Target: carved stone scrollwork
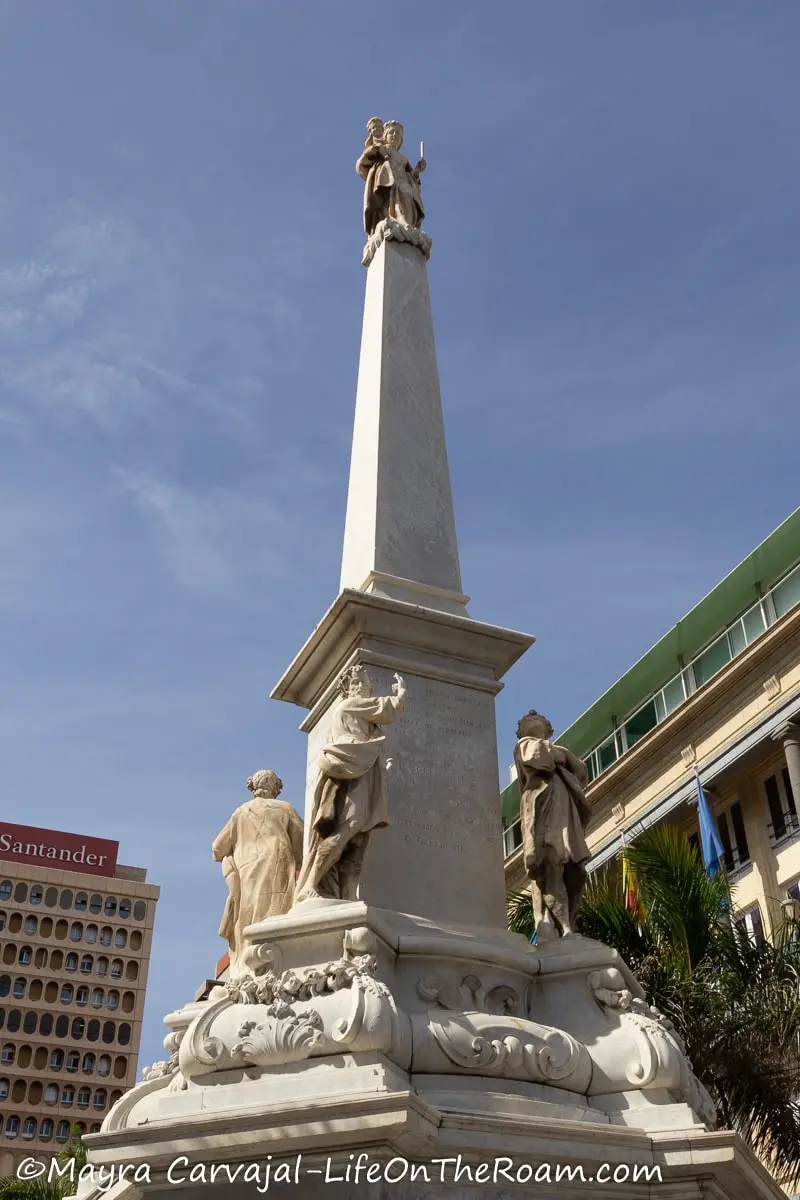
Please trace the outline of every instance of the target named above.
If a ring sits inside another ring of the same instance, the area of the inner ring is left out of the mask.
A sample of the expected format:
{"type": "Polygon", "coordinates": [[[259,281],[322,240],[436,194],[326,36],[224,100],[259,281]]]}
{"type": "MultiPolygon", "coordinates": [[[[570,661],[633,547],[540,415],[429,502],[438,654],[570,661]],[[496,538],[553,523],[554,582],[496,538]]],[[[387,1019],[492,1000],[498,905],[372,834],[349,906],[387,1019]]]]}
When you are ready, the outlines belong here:
{"type": "Polygon", "coordinates": [[[639,1089],[666,1088],[678,1099],[686,1102],[707,1126],[712,1127],[716,1124],[716,1108],[708,1092],[694,1074],[685,1053],[685,1044],[672,1023],[654,1007],[631,994],[620,971],[614,967],[591,973],[588,982],[595,1000],[612,1020],[615,1015],[619,1030],[619,1039],[614,1032],[602,1041],[610,1058],[600,1066],[606,1083],[597,1086],[609,1090],[629,1086],[639,1089]],[[608,1070],[613,1061],[614,1071],[608,1070]]]}
{"type": "Polygon", "coordinates": [[[193,1079],[217,1071],[248,1066],[275,1067],[310,1057],[350,1050],[393,1050],[400,1057],[410,1057],[407,1019],[398,1011],[388,987],[377,979],[376,939],[367,928],[355,928],[344,934],[343,957],[321,964],[283,970],[279,975],[281,956],[270,950],[261,953],[262,973],[249,973],[230,981],[214,1001],[207,1002],[190,1026],[182,1042],[179,1059],[184,1078],[193,1079]],[[241,1020],[249,1009],[253,1019],[241,1020]]]}
{"type": "Polygon", "coordinates": [[[517,1016],[522,1010],[522,1003],[515,989],[505,983],[486,989],[476,975],[465,975],[459,986],[442,976],[427,976],[418,981],[417,990],[421,997],[456,1015],[441,1015],[435,1010],[422,1017],[412,1016],[414,1043],[413,1070],[446,1073],[455,1067],[462,1071],[546,1083],[585,1093],[591,1077],[591,1063],[587,1048],[568,1033],[517,1016]]]}
{"type": "Polygon", "coordinates": [[[474,975],[466,975],[458,988],[443,976],[428,976],[421,979],[417,986],[418,993],[424,999],[437,1002],[441,1007],[453,1011],[475,1010],[498,1015],[517,1015],[521,1009],[520,999],[516,991],[508,985],[498,985],[486,991],[478,977],[474,975]]]}
{"type": "Polygon", "coordinates": [[[452,1073],[454,1066],[461,1072],[488,1075],[561,1086],[582,1094],[587,1090],[591,1077],[591,1063],[587,1048],[566,1032],[518,1018],[475,1012],[442,1015],[432,1012],[423,1017],[411,1016],[414,1044],[412,1068],[415,1072],[452,1073]]]}
{"type": "Polygon", "coordinates": [[[240,1040],[233,1045],[231,1051],[233,1057],[257,1066],[285,1064],[307,1058],[323,1039],[323,1023],[319,1013],[312,1009],[297,1013],[288,1005],[279,1000],[268,1006],[268,1020],[261,1024],[251,1021],[244,1023],[238,1030],[240,1040]]]}
{"type": "Polygon", "coordinates": [[[417,228],[405,225],[390,218],[386,218],[378,223],[374,233],[368,239],[363,253],[362,264],[368,267],[378,250],[385,240],[394,240],[408,243],[415,246],[422,251],[426,259],[429,259],[432,246],[432,238],[421,230],[417,228]]]}

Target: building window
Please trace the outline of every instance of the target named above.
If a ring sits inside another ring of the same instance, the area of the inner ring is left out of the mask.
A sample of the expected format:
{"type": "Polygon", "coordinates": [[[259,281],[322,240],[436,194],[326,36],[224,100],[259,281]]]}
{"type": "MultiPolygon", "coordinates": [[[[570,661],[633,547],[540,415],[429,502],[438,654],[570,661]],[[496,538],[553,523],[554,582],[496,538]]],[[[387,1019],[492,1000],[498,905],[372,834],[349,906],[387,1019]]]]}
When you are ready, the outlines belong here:
{"type": "Polygon", "coordinates": [[[76,990],[75,1001],[76,1005],[83,1007],[87,1006],[89,1002],[89,988],[85,986],[81,986],[76,990]]]}
{"type": "Polygon", "coordinates": [[[64,969],[69,972],[75,972],[78,967],[78,956],[75,952],[71,952],[66,955],[66,958],[64,964],[64,969]]]}
{"type": "Polygon", "coordinates": [[[98,929],[95,924],[89,924],[86,929],[85,939],[88,944],[93,944],[97,941],[98,929]]]}
{"type": "Polygon", "coordinates": [[[116,959],[111,962],[110,971],[111,978],[121,978],[122,974],[122,963],[120,959],[116,959]]]}
{"type": "Polygon", "coordinates": [[[61,1003],[66,1005],[71,1004],[73,1000],[74,990],[72,984],[64,984],[61,989],[60,998],[61,1003]]]}
{"type": "Polygon", "coordinates": [[[772,597],[777,617],[779,618],[800,602],[800,566],[798,566],[773,590],[772,597]]]}
{"type": "Polygon", "coordinates": [[[11,984],[10,977],[7,975],[3,975],[0,979],[0,997],[4,997],[9,995],[11,984]]]}
{"type": "Polygon", "coordinates": [[[71,890],[66,889],[61,892],[59,902],[59,906],[65,911],[71,908],[73,904],[73,894],[71,890]]]}
{"type": "Polygon", "coordinates": [[[787,768],[785,767],[764,780],[764,786],[769,816],[768,829],[774,842],[778,842],[784,838],[797,832],[800,827],[795,801],[787,768]]]}
{"type": "Polygon", "coordinates": [[[115,989],[108,992],[107,1002],[106,1000],[107,1006],[110,1010],[114,1010],[118,1007],[119,1001],[119,993],[115,989]]]}
{"type": "Polygon", "coordinates": [[[132,904],[131,900],[127,898],[124,898],[119,901],[118,916],[122,919],[128,920],[131,915],[132,904]]]}
{"type": "Polygon", "coordinates": [[[88,905],[88,898],[86,893],[80,892],[75,895],[75,906],[76,911],[85,912],[88,905]]]}
{"type": "Polygon", "coordinates": [[[68,1073],[75,1073],[78,1071],[80,1064],[80,1055],[78,1051],[70,1051],[66,1057],[65,1068],[68,1073]]]}
{"type": "Polygon", "coordinates": [[[84,1037],[86,1025],[84,1018],[80,1017],[73,1018],[71,1034],[73,1040],[79,1040],[84,1037]]]}
{"type": "Polygon", "coordinates": [[[41,1121],[39,1132],[39,1140],[43,1142],[48,1141],[53,1137],[54,1125],[53,1119],[46,1118],[41,1121]]]}
{"type": "Polygon", "coordinates": [[[113,1021],[106,1021],[103,1026],[102,1035],[103,1043],[110,1044],[114,1041],[115,1035],[115,1026],[113,1021]]]}
{"type": "Polygon", "coordinates": [[[37,1012],[30,1010],[25,1013],[23,1021],[23,1034],[32,1035],[36,1032],[37,1022],[37,1012]]]}
{"type": "Polygon", "coordinates": [[[16,1052],[16,1047],[12,1044],[6,1044],[0,1052],[0,1062],[6,1065],[10,1065],[14,1063],[16,1052]]]}
{"type": "Polygon", "coordinates": [[[26,1140],[31,1140],[35,1137],[37,1129],[37,1118],[29,1117],[25,1119],[22,1128],[22,1137],[26,1140]]]}
{"type": "Polygon", "coordinates": [[[100,934],[100,944],[104,946],[108,946],[112,944],[113,935],[113,931],[111,927],[106,926],[101,929],[100,934]]]}
{"type": "Polygon", "coordinates": [[[88,1108],[91,1102],[91,1089],[87,1087],[81,1087],[77,1094],[77,1105],[81,1108],[88,1108]]]}
{"type": "Polygon", "coordinates": [[[56,1130],[55,1138],[57,1142],[64,1143],[68,1141],[70,1134],[70,1122],[67,1120],[61,1120],[58,1124],[56,1130]]]}
{"type": "Polygon", "coordinates": [[[7,1098],[9,1091],[9,1080],[4,1078],[5,1079],[0,1079],[0,1100],[7,1098]]]}
{"type": "Polygon", "coordinates": [[[31,965],[33,954],[31,946],[23,946],[19,952],[18,961],[20,965],[31,965]]]}
{"type": "Polygon", "coordinates": [[[105,976],[108,972],[108,958],[102,956],[97,959],[96,972],[97,976],[105,976]]]}
{"type": "Polygon", "coordinates": [[[144,920],[146,915],[146,906],[145,902],[141,900],[137,900],[134,904],[133,909],[133,914],[134,920],[139,921],[139,922],[144,920]]]}
{"type": "Polygon", "coordinates": [[[63,1015],[57,1018],[55,1026],[55,1035],[59,1038],[63,1038],[67,1036],[69,1031],[69,1020],[67,1016],[63,1015]]]}
{"type": "Polygon", "coordinates": [[[764,938],[763,925],[759,906],[756,903],[753,907],[747,910],[737,917],[737,924],[745,930],[751,943],[756,947],[761,947],[764,943],[764,938]]]}
{"type": "Polygon", "coordinates": [[[724,861],[726,870],[730,873],[749,863],[750,859],[749,849],[741,809],[740,801],[735,801],[731,806],[716,817],[717,825],[724,851],[724,861]]]}
{"type": "Polygon", "coordinates": [[[117,909],[117,901],[115,897],[110,896],[106,898],[104,909],[104,914],[109,917],[113,917],[116,913],[117,909]]]}
{"type": "Polygon", "coordinates": [[[22,1019],[21,1011],[12,1009],[8,1016],[7,1023],[8,1032],[14,1033],[18,1031],[20,1027],[22,1019]]]}
{"type": "Polygon", "coordinates": [[[18,883],[14,889],[14,897],[17,902],[21,904],[27,900],[28,890],[27,884],[23,883],[18,883]]]}
{"type": "Polygon", "coordinates": [[[34,916],[29,915],[25,920],[23,933],[28,934],[36,934],[38,926],[38,919],[34,916]]]}
{"type": "Polygon", "coordinates": [[[658,715],[655,697],[644,705],[626,721],[622,727],[625,749],[630,749],[664,717],[658,715]]]}
{"type": "Polygon", "coordinates": [[[111,1061],[109,1055],[101,1055],[98,1061],[97,1072],[99,1076],[109,1076],[111,1069],[111,1061]]]}
{"type": "Polygon", "coordinates": [[[102,897],[97,894],[93,894],[89,902],[89,909],[92,914],[99,914],[102,910],[102,897]]]}
{"type": "Polygon", "coordinates": [[[121,1045],[125,1045],[129,1044],[131,1036],[131,1029],[130,1025],[126,1023],[122,1023],[119,1028],[118,1040],[121,1045]]]}
{"type": "Polygon", "coordinates": [[[51,887],[46,890],[44,898],[44,903],[46,907],[53,908],[56,906],[58,899],[58,892],[55,887],[51,887]]]}
{"type": "Polygon", "coordinates": [[[518,818],[513,824],[503,829],[503,836],[504,854],[507,858],[516,848],[522,844],[521,820],[518,818]]]}
{"type": "Polygon", "coordinates": [[[118,929],[115,934],[114,943],[117,948],[125,948],[127,941],[127,931],[124,929],[118,929]]]}
{"type": "Polygon", "coordinates": [[[27,980],[23,977],[19,977],[15,979],[13,987],[13,996],[16,998],[24,998],[27,986],[27,980]]]}
{"type": "Polygon", "coordinates": [[[70,929],[70,939],[74,942],[79,942],[83,936],[83,926],[81,922],[73,922],[70,929]]]}
{"type": "Polygon", "coordinates": [[[95,1090],[93,1101],[93,1107],[98,1110],[104,1109],[106,1104],[107,1096],[106,1090],[101,1088],[95,1090]]]}
{"type": "Polygon", "coordinates": [[[61,1070],[64,1062],[64,1053],[60,1050],[54,1050],[50,1052],[49,1064],[51,1070],[56,1071],[61,1070]]]}
{"type": "Polygon", "coordinates": [[[75,1088],[71,1085],[65,1085],[62,1091],[61,1102],[62,1106],[69,1107],[74,1103],[75,1093],[75,1088]]]}
{"type": "Polygon", "coordinates": [[[91,974],[93,966],[93,959],[92,955],[86,955],[81,958],[80,969],[81,973],[86,974],[91,974]]]}
{"type": "Polygon", "coordinates": [[[726,632],[714,642],[692,662],[690,669],[693,671],[695,684],[698,689],[717,674],[732,658],[732,652],[726,632]]]}
{"type": "Polygon", "coordinates": [[[40,1035],[46,1037],[50,1035],[52,1031],[54,1022],[54,1017],[49,1013],[43,1013],[41,1017],[39,1027],[40,1035]]]}
{"type": "Polygon", "coordinates": [[[87,1039],[91,1042],[97,1041],[100,1035],[100,1022],[96,1019],[92,1019],[88,1022],[87,1031],[87,1039]]]}
{"type": "Polygon", "coordinates": [[[102,988],[96,988],[92,991],[91,1000],[91,1006],[97,1008],[102,1007],[104,999],[104,992],[102,988]]]}
{"type": "Polygon", "coordinates": [[[5,1136],[10,1139],[16,1138],[19,1132],[20,1120],[18,1116],[12,1115],[6,1119],[5,1136]]]}
{"type": "Polygon", "coordinates": [[[96,1061],[94,1053],[88,1052],[84,1055],[82,1069],[84,1073],[91,1074],[95,1069],[95,1063],[96,1061]]]}
{"type": "Polygon", "coordinates": [[[12,883],[8,880],[4,880],[0,885],[0,899],[5,900],[10,899],[12,892],[12,883]]]}
{"type": "Polygon", "coordinates": [[[52,1105],[57,1104],[58,1098],[58,1086],[51,1082],[45,1089],[43,1099],[45,1104],[52,1105]]]}

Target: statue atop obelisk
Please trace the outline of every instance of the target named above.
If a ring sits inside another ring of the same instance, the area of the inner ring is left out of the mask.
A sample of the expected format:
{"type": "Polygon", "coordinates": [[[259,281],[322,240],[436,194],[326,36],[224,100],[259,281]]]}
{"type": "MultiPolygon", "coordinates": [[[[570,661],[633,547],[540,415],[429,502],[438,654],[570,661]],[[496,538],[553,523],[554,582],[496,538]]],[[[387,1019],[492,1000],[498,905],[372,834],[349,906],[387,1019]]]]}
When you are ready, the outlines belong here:
{"type": "MultiPolygon", "coordinates": [[[[379,824],[363,858],[338,886],[340,896],[350,895],[357,877],[359,898],[382,908],[497,927],[504,926],[504,889],[494,700],[503,674],[531,643],[532,637],[471,620],[463,594],[427,273],[432,240],[420,227],[424,214],[420,183],[425,157],[412,166],[402,152],[403,126],[373,117],[356,169],[364,181],[365,263],[367,274],[339,596],[272,694],[310,709],[301,728],[309,734],[306,813],[321,812],[320,782],[334,742],[340,747],[341,682],[351,668],[367,668],[377,695],[389,696],[397,673],[404,679],[409,699],[385,733],[384,759],[393,760],[387,776],[388,825],[379,824]]],[[[318,888],[309,865],[301,888],[336,898],[336,886],[318,888]]],[[[308,816],[306,858],[311,863],[316,816],[308,816]]],[[[338,804],[348,802],[340,786],[338,804]]]]}

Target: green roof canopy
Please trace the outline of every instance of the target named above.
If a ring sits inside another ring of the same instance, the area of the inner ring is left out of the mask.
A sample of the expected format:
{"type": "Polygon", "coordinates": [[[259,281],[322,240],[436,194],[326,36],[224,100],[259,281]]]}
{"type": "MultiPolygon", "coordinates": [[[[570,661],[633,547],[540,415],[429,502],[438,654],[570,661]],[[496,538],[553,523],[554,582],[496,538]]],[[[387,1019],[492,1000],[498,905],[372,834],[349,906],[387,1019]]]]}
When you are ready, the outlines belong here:
{"type": "MultiPolygon", "coordinates": [[[[679,672],[682,663],[687,663],[751,605],[800,559],[800,507],[702,599],[563,733],[558,741],[583,758],[611,733],[615,723],[623,720],[679,672]]],[[[513,820],[519,809],[519,788],[513,782],[501,792],[501,806],[504,819],[513,820]]]]}

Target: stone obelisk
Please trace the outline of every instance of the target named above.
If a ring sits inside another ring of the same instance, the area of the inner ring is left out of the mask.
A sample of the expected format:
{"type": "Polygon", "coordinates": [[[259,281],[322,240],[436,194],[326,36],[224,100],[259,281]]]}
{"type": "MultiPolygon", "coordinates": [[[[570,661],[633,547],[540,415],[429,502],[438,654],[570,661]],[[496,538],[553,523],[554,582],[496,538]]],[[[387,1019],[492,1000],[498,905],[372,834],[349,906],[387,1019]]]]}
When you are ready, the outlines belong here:
{"type": "Polygon", "coordinates": [[[391,826],[372,833],[361,878],[359,897],[377,907],[471,925],[505,926],[495,702],[503,674],[532,643],[532,637],[470,619],[462,587],[427,274],[431,240],[419,229],[389,216],[378,222],[364,253],[367,275],[341,577],[340,594],[274,690],[272,696],[310,709],[301,728],[309,734],[306,814],[311,813],[318,754],[326,741],[336,682],[343,669],[357,662],[367,666],[381,691],[388,691],[394,671],[403,674],[408,690],[404,714],[387,733],[387,751],[391,826]]]}

